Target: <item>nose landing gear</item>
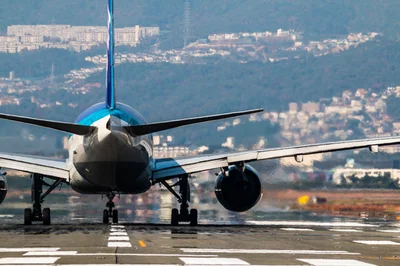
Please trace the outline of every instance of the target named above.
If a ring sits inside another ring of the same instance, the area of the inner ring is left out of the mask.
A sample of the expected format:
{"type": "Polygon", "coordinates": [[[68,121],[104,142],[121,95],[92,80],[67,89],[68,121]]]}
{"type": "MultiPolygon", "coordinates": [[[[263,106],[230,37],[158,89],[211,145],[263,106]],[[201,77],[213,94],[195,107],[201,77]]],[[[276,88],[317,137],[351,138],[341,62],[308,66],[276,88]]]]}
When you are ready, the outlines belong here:
{"type": "Polygon", "coordinates": [[[109,218],[112,218],[112,223],[116,224],[117,222],[118,224],[118,210],[114,209],[115,205],[113,201],[115,194],[116,193],[110,192],[106,194],[108,201],[105,206],[109,209],[104,209],[103,212],[103,222],[104,224],[108,224],[109,222],[109,218]]]}
{"type": "Polygon", "coordinates": [[[198,213],[197,209],[191,209],[189,213],[189,207],[188,202],[190,202],[190,188],[188,180],[189,175],[185,175],[180,177],[177,183],[171,186],[165,180],[160,182],[177,198],[180,205],[180,211],[177,209],[172,209],[171,216],[171,225],[179,225],[180,222],[190,222],[190,226],[196,226],[198,223],[198,213]],[[174,191],[173,186],[179,186],[179,194],[174,191]]]}

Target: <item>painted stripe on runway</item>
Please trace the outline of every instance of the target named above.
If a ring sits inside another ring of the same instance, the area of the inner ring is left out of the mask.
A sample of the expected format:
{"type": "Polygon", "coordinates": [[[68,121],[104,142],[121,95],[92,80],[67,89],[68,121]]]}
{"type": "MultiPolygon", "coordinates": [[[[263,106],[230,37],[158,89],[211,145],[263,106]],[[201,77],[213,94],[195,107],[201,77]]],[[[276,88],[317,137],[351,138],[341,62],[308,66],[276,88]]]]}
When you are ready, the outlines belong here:
{"type": "Polygon", "coordinates": [[[110,236],[127,236],[128,235],[127,232],[112,232],[111,231],[110,236]]]}
{"type": "Polygon", "coordinates": [[[57,251],[61,248],[0,248],[0,252],[4,253],[21,252],[35,252],[33,251],[48,252],[57,251]]]}
{"type": "Polygon", "coordinates": [[[28,252],[22,255],[25,256],[68,256],[75,255],[79,252],[75,251],[59,251],[45,252],[41,252],[34,251],[32,252],[28,252]]]}
{"type": "Polygon", "coordinates": [[[242,260],[235,258],[178,258],[186,264],[184,265],[250,265],[250,264],[242,260]]]}
{"type": "Polygon", "coordinates": [[[62,264],[62,266],[183,266],[180,264],[62,264]]]}
{"type": "Polygon", "coordinates": [[[129,242],[108,242],[108,245],[106,246],[111,247],[132,247],[131,243],[129,242]]]}
{"type": "Polygon", "coordinates": [[[281,230],[288,231],[314,231],[313,229],[301,228],[280,228],[281,230]]]}
{"type": "Polygon", "coordinates": [[[379,232],[394,233],[400,233],[400,230],[398,229],[396,230],[375,230],[379,232]]]}
{"type": "Polygon", "coordinates": [[[324,255],[360,255],[360,253],[352,253],[345,251],[341,251],[319,250],[283,250],[275,249],[277,250],[271,249],[216,249],[208,249],[186,248],[181,248],[180,250],[186,253],[222,253],[245,254],[304,254],[309,255],[307,254],[324,255]]]}
{"type": "Polygon", "coordinates": [[[340,232],[363,232],[362,230],[350,229],[329,229],[329,231],[340,232]]]}
{"type": "MultiPolygon", "coordinates": [[[[218,257],[218,255],[213,255],[209,254],[205,255],[199,254],[156,254],[132,253],[118,253],[118,256],[127,256],[146,257],[218,257]]],[[[76,254],[71,256],[114,256],[117,254],[115,253],[80,253],[76,254]]]]}
{"type": "Polygon", "coordinates": [[[372,245],[400,245],[400,243],[391,241],[383,240],[356,240],[352,242],[361,244],[372,245]]]}
{"type": "Polygon", "coordinates": [[[125,226],[121,225],[112,224],[111,227],[114,228],[125,228],[125,226]]]}
{"type": "Polygon", "coordinates": [[[350,266],[348,265],[357,266],[376,266],[375,264],[371,264],[363,262],[356,260],[351,260],[333,259],[296,259],[303,262],[308,263],[315,266],[350,266]]]}
{"type": "Polygon", "coordinates": [[[123,228],[111,228],[110,231],[113,232],[125,232],[127,231],[123,228]]]}
{"type": "Polygon", "coordinates": [[[250,224],[258,225],[285,226],[324,226],[329,227],[327,226],[334,227],[379,227],[379,225],[366,224],[362,223],[350,222],[309,222],[289,221],[248,221],[245,223],[250,224]]]}
{"type": "Polygon", "coordinates": [[[110,236],[108,239],[108,241],[129,241],[129,237],[127,236],[110,236]]]}
{"type": "Polygon", "coordinates": [[[4,265],[5,264],[9,264],[7,265],[13,264],[11,265],[20,264],[53,264],[61,257],[42,257],[26,258],[11,257],[7,258],[0,258],[0,264],[4,265]]]}

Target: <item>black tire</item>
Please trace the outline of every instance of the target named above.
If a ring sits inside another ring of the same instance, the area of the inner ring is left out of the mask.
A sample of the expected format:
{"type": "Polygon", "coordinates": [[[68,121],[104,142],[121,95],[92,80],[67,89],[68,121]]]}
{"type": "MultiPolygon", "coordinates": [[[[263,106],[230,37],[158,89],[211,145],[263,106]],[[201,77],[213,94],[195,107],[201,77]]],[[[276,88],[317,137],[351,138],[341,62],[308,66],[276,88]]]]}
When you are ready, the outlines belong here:
{"type": "Polygon", "coordinates": [[[198,225],[198,213],[197,209],[191,209],[190,212],[190,225],[193,226],[194,226],[198,225]]]}
{"type": "Polygon", "coordinates": [[[104,224],[108,224],[109,222],[109,215],[108,210],[103,210],[103,222],[104,224]]]}
{"type": "Polygon", "coordinates": [[[114,224],[118,224],[118,210],[115,210],[115,208],[112,212],[112,220],[114,224]]]}
{"type": "Polygon", "coordinates": [[[24,225],[31,225],[32,223],[32,210],[30,208],[26,208],[24,211],[24,225]]]}
{"type": "Polygon", "coordinates": [[[179,213],[178,209],[174,209],[176,208],[172,209],[171,216],[171,225],[176,226],[179,224],[179,213]]]}
{"type": "Polygon", "coordinates": [[[50,208],[44,208],[43,211],[43,215],[42,213],[43,219],[43,225],[50,225],[51,223],[51,215],[50,208]]]}

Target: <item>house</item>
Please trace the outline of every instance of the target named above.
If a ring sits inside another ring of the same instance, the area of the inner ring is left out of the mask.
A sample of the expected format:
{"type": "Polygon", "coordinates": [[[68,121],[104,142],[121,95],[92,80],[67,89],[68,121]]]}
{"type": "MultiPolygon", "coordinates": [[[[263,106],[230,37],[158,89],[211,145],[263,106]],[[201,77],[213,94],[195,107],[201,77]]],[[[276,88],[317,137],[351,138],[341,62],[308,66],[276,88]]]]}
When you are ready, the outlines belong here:
{"type": "Polygon", "coordinates": [[[356,97],[364,98],[368,93],[368,91],[362,88],[361,88],[357,89],[357,90],[355,94],[356,97]]]}

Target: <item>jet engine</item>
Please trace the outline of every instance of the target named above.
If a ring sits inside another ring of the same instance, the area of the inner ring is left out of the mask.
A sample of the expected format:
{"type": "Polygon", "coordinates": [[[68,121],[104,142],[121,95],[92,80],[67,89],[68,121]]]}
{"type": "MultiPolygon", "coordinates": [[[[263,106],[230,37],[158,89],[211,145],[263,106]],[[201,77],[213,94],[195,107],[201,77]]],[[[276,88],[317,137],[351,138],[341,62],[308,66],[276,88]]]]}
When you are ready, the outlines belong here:
{"type": "Polygon", "coordinates": [[[5,176],[5,174],[0,172],[1,176],[0,174],[0,205],[3,202],[6,196],[7,192],[7,182],[5,176]]]}
{"type": "Polygon", "coordinates": [[[243,212],[248,210],[255,206],[262,197],[262,188],[259,175],[253,167],[246,165],[245,167],[235,166],[231,166],[225,171],[218,174],[215,190],[215,194],[219,202],[228,210],[236,212],[243,212]]]}

